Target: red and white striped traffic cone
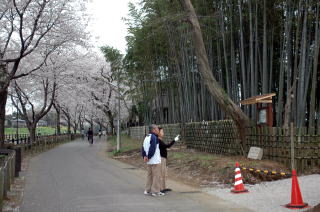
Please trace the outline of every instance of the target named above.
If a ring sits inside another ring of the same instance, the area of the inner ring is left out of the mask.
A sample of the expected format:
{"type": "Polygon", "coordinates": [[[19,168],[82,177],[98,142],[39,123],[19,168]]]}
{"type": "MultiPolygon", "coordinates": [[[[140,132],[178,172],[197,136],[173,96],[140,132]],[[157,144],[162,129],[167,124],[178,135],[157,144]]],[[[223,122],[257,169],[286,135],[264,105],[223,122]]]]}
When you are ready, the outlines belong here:
{"type": "Polygon", "coordinates": [[[243,182],[242,180],[242,176],[240,171],[239,164],[240,163],[236,162],[235,174],[235,178],[234,189],[231,190],[231,192],[236,193],[243,193],[248,192],[248,190],[244,188],[243,182]]]}

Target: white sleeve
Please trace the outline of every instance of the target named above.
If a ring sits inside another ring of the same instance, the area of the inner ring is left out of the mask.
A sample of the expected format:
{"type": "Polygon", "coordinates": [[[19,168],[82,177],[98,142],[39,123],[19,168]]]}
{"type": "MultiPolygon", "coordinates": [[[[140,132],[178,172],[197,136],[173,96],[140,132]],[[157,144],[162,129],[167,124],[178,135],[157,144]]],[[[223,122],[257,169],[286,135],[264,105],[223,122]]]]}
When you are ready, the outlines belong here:
{"type": "Polygon", "coordinates": [[[146,154],[147,156],[148,154],[148,153],[150,145],[151,135],[150,134],[146,136],[143,143],[143,147],[146,154]]]}

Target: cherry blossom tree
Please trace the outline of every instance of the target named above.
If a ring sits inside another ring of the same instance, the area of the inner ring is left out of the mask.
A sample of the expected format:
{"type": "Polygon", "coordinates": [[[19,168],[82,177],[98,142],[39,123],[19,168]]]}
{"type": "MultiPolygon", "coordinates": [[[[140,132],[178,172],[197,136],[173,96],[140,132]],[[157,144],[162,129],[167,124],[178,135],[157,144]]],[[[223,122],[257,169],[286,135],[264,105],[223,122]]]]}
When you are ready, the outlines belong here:
{"type": "MultiPolygon", "coordinates": [[[[112,131],[114,131],[115,123],[115,118],[118,114],[117,109],[117,101],[118,95],[113,85],[115,82],[115,78],[113,74],[110,70],[110,65],[105,60],[103,56],[93,52],[88,52],[84,55],[78,55],[77,58],[81,58],[74,62],[74,64],[69,64],[67,73],[72,77],[65,77],[63,85],[59,87],[56,100],[60,108],[64,108],[64,116],[67,122],[73,123],[73,126],[80,125],[80,129],[83,130],[83,121],[88,122],[92,128],[95,123],[102,127],[106,128],[110,127],[112,131]]],[[[128,113],[128,106],[129,102],[123,94],[121,101],[121,111],[122,117],[126,118],[128,113]]]]}
{"type": "Polygon", "coordinates": [[[32,142],[36,141],[36,130],[37,124],[41,118],[43,118],[50,110],[52,106],[54,99],[57,86],[55,79],[51,80],[47,77],[39,76],[33,74],[27,77],[33,77],[30,80],[22,82],[19,80],[15,81],[12,86],[14,90],[18,100],[14,100],[13,95],[11,95],[11,100],[14,105],[18,109],[19,113],[26,122],[30,134],[30,138],[32,142]]]}
{"type": "Polygon", "coordinates": [[[52,53],[70,44],[84,45],[87,35],[84,29],[86,16],[84,13],[86,0],[2,0],[0,7],[0,140],[4,141],[4,131],[5,107],[7,102],[8,88],[11,82],[20,78],[34,73],[43,67],[52,53]],[[30,69],[19,68],[23,62],[31,58],[39,57],[30,69]]]}
{"type": "MultiPolygon", "coordinates": [[[[58,91],[67,92],[68,90],[63,91],[62,89],[65,85],[69,85],[70,91],[75,91],[70,87],[75,83],[71,84],[74,78],[74,72],[70,71],[70,68],[77,66],[78,60],[81,60],[78,55],[65,49],[58,50],[49,56],[45,65],[41,67],[39,71],[30,74],[22,78],[16,79],[14,83],[11,86],[11,93],[10,93],[13,104],[20,112],[22,118],[26,121],[32,142],[35,140],[35,136],[37,124],[40,119],[49,112],[54,104],[55,108],[62,112],[64,116],[69,118],[68,132],[70,133],[71,120],[68,115],[69,108],[62,107],[59,103],[55,101],[58,91]],[[14,95],[17,96],[18,101],[15,100],[14,95]]],[[[33,63],[38,57],[33,59],[32,61],[28,55],[28,60],[23,61],[21,68],[28,70],[32,67],[33,63]]],[[[77,128],[77,122],[74,122],[74,128],[77,128]]],[[[77,111],[73,107],[69,111],[77,111]]],[[[61,122],[58,119],[57,122],[61,122]]]]}

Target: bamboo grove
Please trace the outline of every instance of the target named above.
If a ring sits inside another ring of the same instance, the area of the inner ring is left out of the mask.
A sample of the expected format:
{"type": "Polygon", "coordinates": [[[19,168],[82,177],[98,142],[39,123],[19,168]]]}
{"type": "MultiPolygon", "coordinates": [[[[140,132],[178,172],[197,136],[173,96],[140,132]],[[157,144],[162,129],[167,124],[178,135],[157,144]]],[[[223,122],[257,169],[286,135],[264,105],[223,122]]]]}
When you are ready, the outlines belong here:
{"type": "MultiPolygon", "coordinates": [[[[213,74],[223,88],[234,102],[239,105],[239,101],[253,96],[275,92],[274,105],[274,126],[287,126],[291,120],[299,127],[304,126],[311,127],[320,126],[320,90],[319,51],[320,41],[319,16],[320,2],[315,0],[192,0],[200,23],[207,54],[213,74]]],[[[128,48],[124,60],[124,69],[127,77],[131,95],[135,104],[131,112],[139,115],[140,125],[152,122],[163,123],[182,123],[206,120],[217,120],[229,118],[219,107],[206,88],[201,75],[198,71],[194,45],[191,36],[192,32],[179,1],[169,0],[142,0],[138,6],[130,5],[130,18],[126,20],[130,33],[127,38],[128,48]]],[[[241,106],[243,111],[254,121],[256,117],[255,107],[241,106]]]]}

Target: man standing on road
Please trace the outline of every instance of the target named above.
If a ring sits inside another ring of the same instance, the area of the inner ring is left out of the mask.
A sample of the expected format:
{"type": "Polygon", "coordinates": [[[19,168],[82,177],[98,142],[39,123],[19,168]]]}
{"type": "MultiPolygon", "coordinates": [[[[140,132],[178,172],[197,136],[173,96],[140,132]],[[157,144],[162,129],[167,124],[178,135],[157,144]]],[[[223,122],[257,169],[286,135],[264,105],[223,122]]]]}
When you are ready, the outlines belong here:
{"type": "Polygon", "coordinates": [[[153,196],[161,196],[165,195],[164,193],[160,192],[161,174],[161,159],[159,145],[159,141],[157,137],[159,133],[159,129],[157,125],[153,124],[149,126],[149,133],[145,138],[143,143],[142,154],[144,160],[147,164],[147,181],[144,193],[146,195],[150,194],[153,196]]]}

